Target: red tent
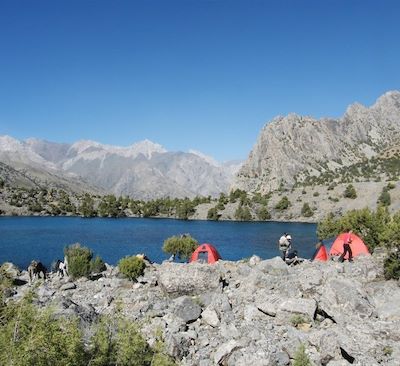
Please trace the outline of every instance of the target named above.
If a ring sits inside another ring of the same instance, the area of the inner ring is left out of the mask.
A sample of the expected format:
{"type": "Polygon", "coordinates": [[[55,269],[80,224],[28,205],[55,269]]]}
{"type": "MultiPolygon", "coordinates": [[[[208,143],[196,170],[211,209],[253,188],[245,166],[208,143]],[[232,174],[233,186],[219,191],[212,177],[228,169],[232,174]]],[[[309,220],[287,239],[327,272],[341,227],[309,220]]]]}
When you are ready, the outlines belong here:
{"type": "MultiPolygon", "coordinates": [[[[353,257],[363,254],[370,255],[367,247],[360,237],[353,233],[351,233],[351,240],[350,247],[352,251],[353,257]]],[[[340,256],[343,252],[343,247],[345,236],[349,234],[346,233],[341,233],[336,239],[332,245],[329,255],[334,256],[340,256]]],[[[347,252],[344,259],[348,259],[349,256],[347,252]]]]}
{"type": "Polygon", "coordinates": [[[318,248],[312,260],[317,261],[322,261],[324,262],[328,260],[328,257],[326,247],[323,245],[321,245],[319,249],[318,248]]]}
{"type": "Polygon", "coordinates": [[[204,262],[211,264],[214,263],[220,259],[221,259],[221,257],[216,249],[213,245],[206,243],[203,244],[199,245],[192,255],[189,262],[199,261],[204,262]]]}

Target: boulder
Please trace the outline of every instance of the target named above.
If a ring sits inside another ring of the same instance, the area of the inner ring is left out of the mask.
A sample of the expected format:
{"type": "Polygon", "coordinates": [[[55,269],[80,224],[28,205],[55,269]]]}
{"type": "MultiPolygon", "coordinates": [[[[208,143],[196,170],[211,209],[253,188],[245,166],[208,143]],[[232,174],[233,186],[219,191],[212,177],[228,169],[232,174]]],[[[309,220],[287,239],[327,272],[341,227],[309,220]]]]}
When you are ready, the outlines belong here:
{"type": "Polygon", "coordinates": [[[169,294],[176,295],[191,295],[200,294],[207,291],[218,289],[220,286],[220,274],[218,269],[218,265],[198,264],[199,263],[187,264],[164,263],[158,267],[157,276],[157,281],[162,288],[169,294]]]}
{"type": "Polygon", "coordinates": [[[218,365],[223,364],[224,360],[226,360],[230,356],[233,351],[237,349],[241,346],[239,342],[235,340],[231,340],[219,346],[215,352],[213,359],[214,359],[214,364],[218,365]]]}
{"type": "Polygon", "coordinates": [[[71,282],[68,282],[64,284],[60,287],[61,292],[62,291],[77,289],[75,288],[77,287],[75,283],[71,282]]]}
{"type": "Polygon", "coordinates": [[[173,305],[173,313],[178,317],[182,319],[185,323],[189,323],[194,321],[200,317],[201,313],[201,308],[198,304],[193,301],[193,299],[187,296],[182,296],[182,297],[175,299],[173,305]]]}
{"type": "Polygon", "coordinates": [[[201,314],[201,316],[204,322],[209,325],[213,327],[217,327],[220,323],[220,321],[216,312],[212,306],[208,306],[201,314]]]}
{"type": "Polygon", "coordinates": [[[1,270],[5,272],[7,276],[13,279],[17,278],[20,274],[20,271],[17,266],[10,262],[6,262],[1,265],[1,270]]]}
{"type": "Polygon", "coordinates": [[[262,261],[257,265],[257,269],[267,274],[278,276],[287,275],[288,273],[288,267],[286,263],[279,257],[276,257],[271,259],[262,261]]]}
{"type": "Polygon", "coordinates": [[[278,311],[287,313],[296,314],[300,314],[306,316],[310,320],[314,319],[314,317],[317,307],[316,301],[312,299],[305,299],[301,298],[299,299],[295,298],[291,298],[283,301],[279,306],[278,311]]]}

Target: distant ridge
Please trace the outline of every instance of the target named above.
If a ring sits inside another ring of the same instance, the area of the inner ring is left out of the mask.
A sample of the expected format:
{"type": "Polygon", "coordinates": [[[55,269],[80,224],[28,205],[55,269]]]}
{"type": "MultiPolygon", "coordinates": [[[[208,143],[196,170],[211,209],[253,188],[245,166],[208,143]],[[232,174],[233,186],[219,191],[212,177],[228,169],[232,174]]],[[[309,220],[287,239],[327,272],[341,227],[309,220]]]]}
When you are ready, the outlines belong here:
{"type": "Polygon", "coordinates": [[[126,147],[107,145],[89,140],[81,140],[72,144],[58,143],[32,138],[22,141],[16,139],[9,136],[0,136],[0,161],[17,170],[21,169],[27,172],[36,171],[36,176],[52,174],[66,180],[65,185],[71,184],[70,180],[83,181],[87,182],[90,190],[90,186],[97,187],[100,191],[129,196],[140,199],[150,199],[164,197],[188,197],[192,198],[197,195],[208,196],[216,196],[223,192],[227,192],[241,163],[232,163],[220,164],[211,158],[199,152],[169,152],[160,145],[147,140],[138,142],[126,147]]]}

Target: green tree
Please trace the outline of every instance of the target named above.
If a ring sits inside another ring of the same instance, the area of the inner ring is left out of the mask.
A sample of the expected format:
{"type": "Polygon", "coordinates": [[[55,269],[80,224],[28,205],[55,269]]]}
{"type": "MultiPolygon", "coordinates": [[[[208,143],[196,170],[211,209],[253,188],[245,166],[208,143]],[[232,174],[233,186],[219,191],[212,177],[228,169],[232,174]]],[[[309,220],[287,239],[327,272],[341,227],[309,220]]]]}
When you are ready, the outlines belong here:
{"type": "Polygon", "coordinates": [[[241,221],[250,221],[252,220],[252,216],[248,206],[244,206],[240,204],[239,205],[234,214],[235,219],[241,221]]]}
{"type": "Polygon", "coordinates": [[[382,191],[378,199],[377,203],[379,204],[387,207],[391,205],[391,197],[389,192],[388,191],[386,187],[382,190],[382,191]]]}
{"type": "Polygon", "coordinates": [[[219,220],[220,216],[217,207],[213,207],[208,210],[207,217],[208,220],[215,220],[215,221],[219,220]]]}
{"type": "Polygon", "coordinates": [[[308,203],[304,203],[302,208],[301,213],[304,217],[309,217],[313,216],[314,212],[313,211],[310,207],[308,203]]]}
{"type": "Polygon", "coordinates": [[[281,211],[285,210],[290,206],[290,202],[287,196],[283,196],[280,201],[275,205],[275,209],[279,211],[281,211]]]}
{"type": "Polygon", "coordinates": [[[357,194],[355,188],[352,184],[349,184],[346,188],[343,194],[344,197],[347,198],[353,199],[357,198],[357,194]]]}
{"type": "Polygon", "coordinates": [[[188,235],[184,234],[186,235],[174,236],[169,238],[165,240],[162,248],[164,252],[171,254],[180,259],[184,260],[190,257],[192,253],[196,250],[198,244],[197,240],[188,235]]]}
{"type": "Polygon", "coordinates": [[[88,194],[85,194],[83,198],[80,206],[79,209],[80,214],[84,217],[93,217],[97,215],[97,213],[95,209],[94,208],[94,201],[92,197],[88,194]]]}
{"type": "Polygon", "coordinates": [[[64,249],[64,253],[67,258],[68,264],[68,271],[69,275],[73,278],[78,278],[86,276],[87,277],[91,272],[91,261],[93,257],[93,252],[89,248],[82,246],[78,243],[68,246],[64,249]]]}
{"type": "Polygon", "coordinates": [[[258,209],[257,214],[258,219],[262,221],[269,220],[271,219],[271,215],[266,206],[262,206],[262,207],[258,209]]]}

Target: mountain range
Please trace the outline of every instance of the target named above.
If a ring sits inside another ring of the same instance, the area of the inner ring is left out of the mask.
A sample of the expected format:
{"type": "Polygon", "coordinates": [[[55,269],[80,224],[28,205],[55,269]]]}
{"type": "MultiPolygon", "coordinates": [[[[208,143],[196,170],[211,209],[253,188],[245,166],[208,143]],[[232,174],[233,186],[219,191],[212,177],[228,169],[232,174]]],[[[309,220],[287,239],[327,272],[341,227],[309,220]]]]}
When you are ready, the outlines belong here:
{"type": "Polygon", "coordinates": [[[53,183],[56,187],[74,180],[75,190],[80,190],[81,186],[86,184],[88,190],[129,196],[140,199],[150,199],[164,197],[193,197],[197,195],[208,196],[216,196],[220,193],[228,191],[234,177],[240,166],[240,162],[218,163],[212,158],[193,150],[189,152],[169,152],[160,145],[147,140],[142,141],[127,147],[106,145],[93,141],[83,140],[71,144],[50,142],[38,139],[31,138],[24,141],[20,141],[9,136],[0,136],[0,161],[8,165],[18,172],[23,172],[26,177],[35,182],[53,183]]]}
{"type": "Polygon", "coordinates": [[[71,188],[75,191],[89,191],[100,194],[111,193],[130,196],[139,199],[151,199],[165,197],[217,196],[221,193],[237,188],[250,192],[264,193],[310,185],[329,185],[333,183],[360,182],[370,182],[384,180],[398,181],[400,173],[400,91],[390,91],[381,96],[370,108],[357,103],[350,105],[343,116],[337,119],[329,118],[316,119],[309,116],[301,116],[293,113],[286,116],[278,116],[264,126],[253,149],[244,163],[239,162],[219,163],[212,158],[194,150],[187,152],[170,152],[158,144],[145,140],[126,147],[106,145],[93,141],[83,140],[71,144],[50,142],[32,138],[22,141],[6,136],[0,136],[0,171],[7,179],[27,185],[31,184],[71,188]]]}

